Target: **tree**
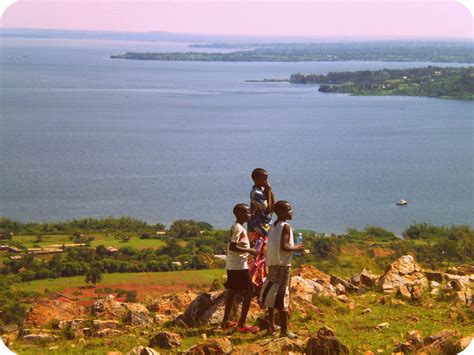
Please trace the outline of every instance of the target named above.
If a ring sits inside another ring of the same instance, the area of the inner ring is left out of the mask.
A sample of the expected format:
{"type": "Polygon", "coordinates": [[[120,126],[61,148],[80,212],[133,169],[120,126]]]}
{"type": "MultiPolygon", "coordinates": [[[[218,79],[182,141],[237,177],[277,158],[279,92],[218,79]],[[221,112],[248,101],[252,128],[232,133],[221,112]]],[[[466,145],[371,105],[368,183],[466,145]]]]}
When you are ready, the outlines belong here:
{"type": "Polygon", "coordinates": [[[85,280],[86,283],[92,283],[94,286],[95,288],[96,284],[102,280],[102,273],[99,267],[93,267],[87,272],[85,280]]]}

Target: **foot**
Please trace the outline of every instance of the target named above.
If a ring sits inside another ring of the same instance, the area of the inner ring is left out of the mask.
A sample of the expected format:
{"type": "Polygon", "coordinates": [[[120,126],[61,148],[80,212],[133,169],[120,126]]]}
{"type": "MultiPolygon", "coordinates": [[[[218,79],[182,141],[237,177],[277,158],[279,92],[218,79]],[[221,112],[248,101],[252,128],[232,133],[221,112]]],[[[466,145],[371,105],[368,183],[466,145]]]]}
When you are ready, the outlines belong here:
{"type": "Polygon", "coordinates": [[[280,337],[286,337],[293,340],[293,339],[297,339],[298,337],[297,335],[291,332],[286,332],[288,333],[280,333],[280,337]]]}
{"type": "Polygon", "coordinates": [[[221,328],[224,329],[232,328],[236,326],[237,324],[237,322],[233,322],[225,321],[221,323],[221,328]]]}
{"type": "Polygon", "coordinates": [[[242,333],[257,333],[259,330],[259,328],[254,326],[242,325],[244,326],[238,326],[238,331],[242,333]]]}

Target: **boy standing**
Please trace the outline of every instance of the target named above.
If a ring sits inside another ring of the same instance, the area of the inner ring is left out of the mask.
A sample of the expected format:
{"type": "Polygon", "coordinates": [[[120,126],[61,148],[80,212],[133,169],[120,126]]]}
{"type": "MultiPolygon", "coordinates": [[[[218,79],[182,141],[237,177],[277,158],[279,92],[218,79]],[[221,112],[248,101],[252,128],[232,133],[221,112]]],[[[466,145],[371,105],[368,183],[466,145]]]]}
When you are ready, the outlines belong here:
{"type": "Polygon", "coordinates": [[[245,323],[250,305],[251,299],[254,293],[254,286],[251,280],[248,264],[248,258],[249,254],[257,255],[257,250],[250,248],[250,242],[243,224],[249,221],[251,216],[249,206],[245,204],[238,204],[234,207],[233,212],[236,218],[236,222],[231,226],[231,239],[228,248],[226,262],[227,276],[227,280],[224,285],[228,290],[225,303],[225,308],[223,320],[221,325],[224,330],[235,325],[230,322],[230,315],[235,297],[239,293],[243,293],[241,316],[237,325],[240,332],[258,332],[258,327],[246,326],[245,323]]]}
{"type": "Polygon", "coordinates": [[[275,331],[274,309],[276,308],[279,312],[281,324],[280,336],[292,339],[296,338],[296,335],[288,331],[288,315],[290,274],[292,257],[294,252],[300,250],[304,250],[304,246],[302,243],[295,245],[291,225],[286,221],[292,219],[292,212],[291,205],[286,201],[278,201],[275,205],[275,212],[277,216],[277,220],[271,225],[265,256],[269,271],[260,293],[260,303],[268,309],[269,331],[272,335],[275,331]]]}
{"type": "Polygon", "coordinates": [[[266,267],[264,255],[264,251],[266,246],[270,222],[274,206],[274,197],[272,188],[268,181],[268,175],[267,171],[261,168],[257,168],[253,170],[251,175],[254,185],[250,193],[250,200],[251,218],[248,224],[249,239],[256,245],[259,252],[251,266],[251,274],[253,283],[260,288],[266,276],[266,267]]]}

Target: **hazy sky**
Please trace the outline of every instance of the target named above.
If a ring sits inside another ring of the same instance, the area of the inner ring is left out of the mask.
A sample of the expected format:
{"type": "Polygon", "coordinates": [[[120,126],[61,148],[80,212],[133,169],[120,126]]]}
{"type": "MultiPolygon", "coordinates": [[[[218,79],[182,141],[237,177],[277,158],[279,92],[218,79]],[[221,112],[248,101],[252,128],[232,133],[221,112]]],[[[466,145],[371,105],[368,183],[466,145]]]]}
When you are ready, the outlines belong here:
{"type": "Polygon", "coordinates": [[[272,1],[236,1],[222,0],[214,2],[197,0],[181,1],[142,1],[92,0],[83,1],[61,0],[19,0],[7,8],[1,19],[1,27],[20,28],[40,28],[133,31],[162,31],[188,33],[288,36],[333,37],[367,36],[372,37],[418,37],[473,38],[473,17],[467,8],[454,0],[425,0],[411,1],[401,0],[383,1],[379,0],[359,1],[352,0],[310,1],[292,1],[288,0],[272,1]]]}

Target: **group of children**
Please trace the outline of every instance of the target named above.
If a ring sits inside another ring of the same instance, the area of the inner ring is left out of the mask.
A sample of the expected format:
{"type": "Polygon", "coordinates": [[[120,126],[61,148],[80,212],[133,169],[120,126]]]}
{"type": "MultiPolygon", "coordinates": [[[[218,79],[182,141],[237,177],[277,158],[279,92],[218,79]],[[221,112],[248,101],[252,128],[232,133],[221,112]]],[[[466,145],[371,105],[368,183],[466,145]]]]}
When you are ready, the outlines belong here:
{"type": "Polygon", "coordinates": [[[252,298],[258,295],[260,305],[268,309],[268,332],[273,335],[276,331],[274,310],[278,309],[280,318],[280,336],[292,338],[297,337],[288,330],[288,312],[290,271],[293,252],[304,249],[303,243],[295,244],[292,229],[288,221],[292,219],[292,212],[291,205],[286,201],[275,202],[274,194],[268,180],[268,174],[264,169],[258,168],[253,170],[252,177],[254,184],[250,194],[250,206],[242,203],[237,204],[233,210],[236,220],[231,229],[231,235],[226,257],[227,281],[224,285],[228,290],[225,303],[225,311],[221,327],[225,329],[236,327],[241,333],[258,332],[259,328],[246,325],[246,320],[252,298]],[[243,296],[240,320],[237,322],[230,322],[230,316],[237,293],[243,296]],[[278,217],[271,223],[273,212],[278,217]],[[243,225],[247,222],[247,231],[243,225]]]}

